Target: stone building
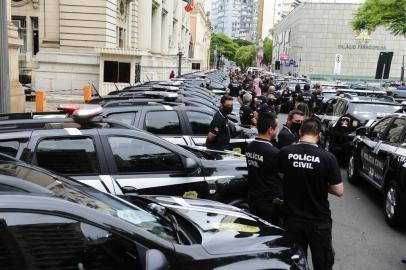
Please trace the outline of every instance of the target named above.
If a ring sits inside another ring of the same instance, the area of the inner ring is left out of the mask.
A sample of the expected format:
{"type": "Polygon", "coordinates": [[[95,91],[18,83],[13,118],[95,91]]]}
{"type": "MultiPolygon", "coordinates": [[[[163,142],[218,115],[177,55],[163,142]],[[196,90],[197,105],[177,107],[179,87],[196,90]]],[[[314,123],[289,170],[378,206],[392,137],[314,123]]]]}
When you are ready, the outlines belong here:
{"type": "Polygon", "coordinates": [[[92,82],[99,90],[103,94],[113,89],[120,88],[139,81],[164,79],[168,77],[171,70],[176,70],[178,65],[177,53],[182,52],[185,56],[182,62],[183,72],[191,71],[191,62],[187,56],[191,45],[191,39],[189,27],[189,14],[185,12],[184,7],[185,3],[181,0],[57,0],[12,0],[12,18],[14,23],[19,29],[19,35],[23,43],[20,53],[20,64],[21,80],[31,81],[34,87],[38,89],[61,91],[65,90],[72,91],[81,89],[85,83],[92,82]]]}
{"type": "Polygon", "coordinates": [[[8,32],[8,45],[9,63],[10,95],[10,112],[25,112],[25,97],[23,88],[19,81],[19,71],[18,67],[19,57],[19,50],[21,45],[21,41],[19,40],[17,28],[12,24],[11,19],[11,5],[10,0],[7,0],[8,32]]]}
{"type": "Polygon", "coordinates": [[[192,65],[192,70],[205,70],[209,69],[210,53],[210,44],[212,29],[211,24],[209,20],[208,15],[205,10],[203,4],[197,4],[190,15],[190,27],[192,46],[191,56],[190,54],[192,65]]]}
{"type": "Polygon", "coordinates": [[[275,28],[274,34],[273,63],[281,58],[281,54],[287,54],[289,59],[296,63],[296,66],[287,67],[282,60],[282,71],[287,72],[288,70],[302,74],[307,74],[314,78],[330,78],[366,80],[374,79],[378,60],[380,52],[393,52],[393,56],[390,74],[390,79],[399,79],[402,60],[402,56],[406,54],[406,38],[402,36],[395,36],[383,28],[377,28],[375,32],[361,31],[353,31],[351,23],[358,8],[364,1],[360,0],[307,0],[290,12],[275,28]],[[340,74],[334,74],[334,69],[336,54],[342,55],[341,68],[340,74]]]}

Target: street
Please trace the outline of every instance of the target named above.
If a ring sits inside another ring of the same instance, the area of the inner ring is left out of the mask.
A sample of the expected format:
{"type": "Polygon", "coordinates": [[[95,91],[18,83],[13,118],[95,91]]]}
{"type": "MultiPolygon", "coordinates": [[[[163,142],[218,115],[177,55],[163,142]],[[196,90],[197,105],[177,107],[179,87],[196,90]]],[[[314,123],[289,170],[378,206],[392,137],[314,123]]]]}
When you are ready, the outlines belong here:
{"type": "MultiPolygon", "coordinates": [[[[401,231],[397,231],[388,226],[385,222],[383,208],[383,196],[375,189],[366,183],[356,186],[349,183],[347,178],[346,165],[341,164],[341,174],[343,178],[345,187],[345,193],[343,197],[339,198],[330,195],[329,199],[332,212],[333,224],[333,245],[336,253],[334,269],[383,269],[387,270],[396,269],[406,269],[406,265],[401,262],[401,258],[406,258],[406,230],[401,231]]],[[[286,114],[279,114],[279,130],[286,121],[286,114]]]]}

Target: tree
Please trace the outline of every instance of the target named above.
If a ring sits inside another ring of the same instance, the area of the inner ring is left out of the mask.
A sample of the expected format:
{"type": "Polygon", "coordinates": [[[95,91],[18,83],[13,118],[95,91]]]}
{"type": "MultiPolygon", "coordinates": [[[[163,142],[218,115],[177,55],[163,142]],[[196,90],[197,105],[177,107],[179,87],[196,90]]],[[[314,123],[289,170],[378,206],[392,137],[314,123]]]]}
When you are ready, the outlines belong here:
{"type": "Polygon", "coordinates": [[[249,45],[247,46],[243,46],[238,49],[235,55],[235,60],[238,65],[243,69],[253,64],[251,63],[256,59],[257,47],[256,45],[249,45]]]}
{"type": "Polygon", "coordinates": [[[357,30],[366,29],[371,31],[375,30],[379,26],[383,26],[390,30],[393,34],[398,35],[402,35],[406,36],[406,0],[366,0],[364,4],[360,6],[352,22],[353,28],[357,30]]]}
{"type": "Polygon", "coordinates": [[[253,45],[253,43],[249,41],[242,39],[236,39],[232,40],[238,45],[238,47],[244,46],[253,45]]]}
{"type": "Polygon", "coordinates": [[[210,55],[211,57],[210,61],[212,64],[216,61],[215,57],[216,57],[215,52],[217,49],[217,53],[221,53],[224,57],[230,60],[234,60],[234,57],[237,50],[239,46],[230,38],[226,35],[213,33],[211,37],[210,51],[210,55]]]}
{"type": "Polygon", "coordinates": [[[273,41],[271,39],[267,38],[266,37],[263,43],[264,59],[263,57],[264,62],[266,65],[270,65],[272,63],[272,59],[273,41]]]}

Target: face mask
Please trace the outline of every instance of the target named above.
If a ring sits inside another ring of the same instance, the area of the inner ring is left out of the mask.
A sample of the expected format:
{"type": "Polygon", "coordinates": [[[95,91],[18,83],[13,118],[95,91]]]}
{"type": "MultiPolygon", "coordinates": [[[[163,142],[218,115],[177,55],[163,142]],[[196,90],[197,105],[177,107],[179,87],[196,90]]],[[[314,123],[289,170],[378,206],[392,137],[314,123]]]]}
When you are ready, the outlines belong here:
{"type": "Polygon", "coordinates": [[[222,107],[222,112],[226,115],[232,114],[231,113],[233,109],[233,106],[229,107],[222,107]]]}
{"type": "Polygon", "coordinates": [[[292,122],[290,129],[297,134],[299,134],[299,130],[300,130],[302,124],[300,123],[292,122]]]}
{"type": "Polygon", "coordinates": [[[269,106],[274,106],[276,102],[275,100],[269,100],[268,103],[269,106]]]}

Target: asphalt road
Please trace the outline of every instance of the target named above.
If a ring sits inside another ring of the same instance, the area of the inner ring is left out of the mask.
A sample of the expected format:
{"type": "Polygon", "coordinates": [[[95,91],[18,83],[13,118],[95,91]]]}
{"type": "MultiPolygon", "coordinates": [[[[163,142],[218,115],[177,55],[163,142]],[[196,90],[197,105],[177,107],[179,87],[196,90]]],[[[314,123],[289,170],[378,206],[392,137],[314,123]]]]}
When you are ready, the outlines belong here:
{"type": "MultiPolygon", "coordinates": [[[[399,231],[394,230],[385,223],[383,209],[383,196],[376,190],[367,184],[363,184],[356,186],[349,183],[346,174],[346,166],[342,165],[341,173],[344,181],[345,193],[343,197],[339,198],[332,196],[329,197],[333,221],[333,245],[336,253],[334,269],[347,269],[356,270],[360,269],[377,270],[393,270],[397,269],[406,270],[406,265],[401,262],[401,258],[406,258],[406,229],[399,231]]],[[[279,128],[286,122],[286,115],[282,113],[279,117],[279,128]]]]}

